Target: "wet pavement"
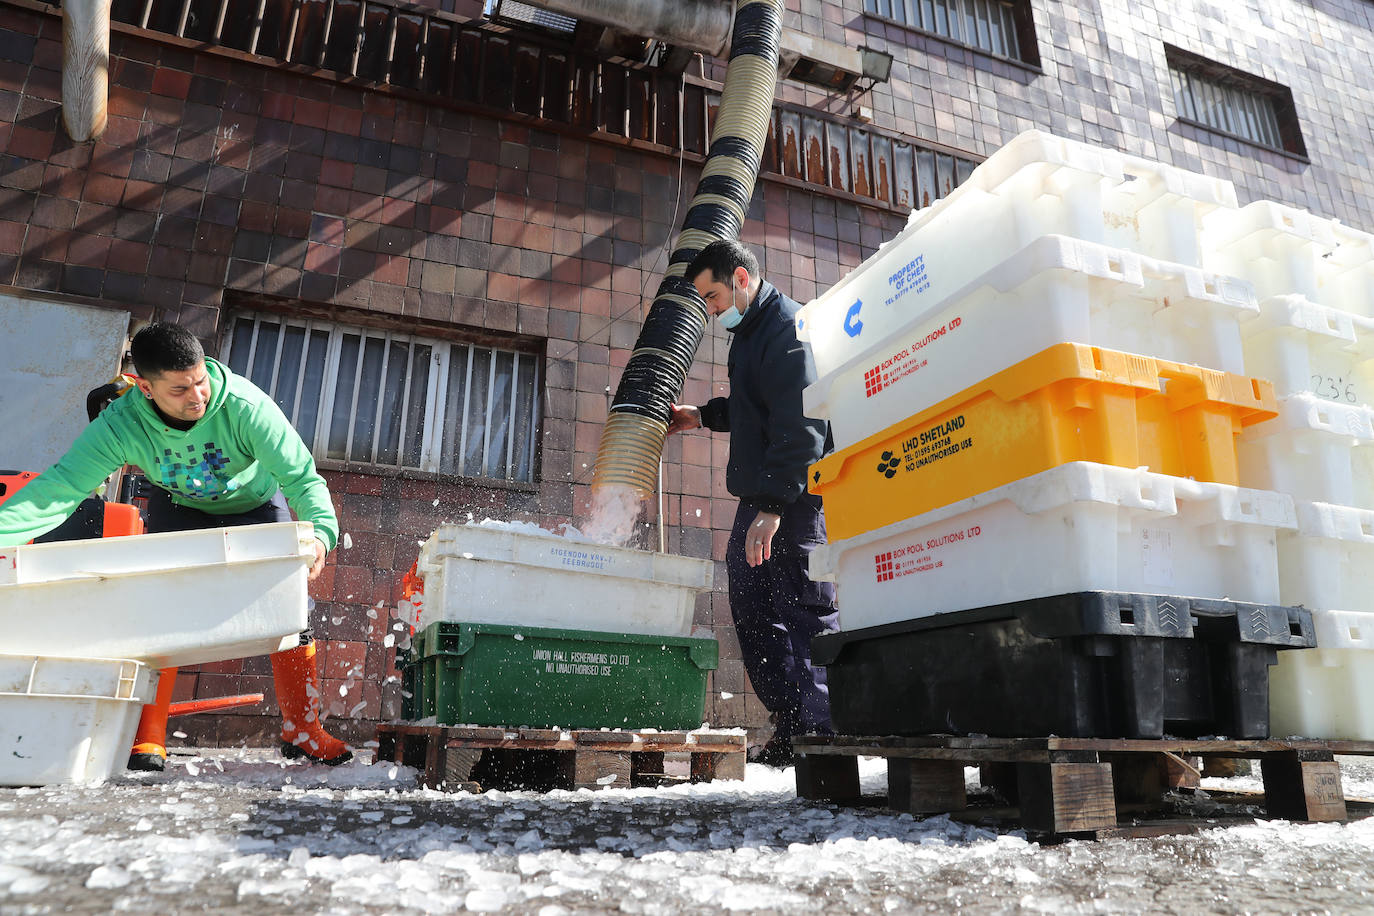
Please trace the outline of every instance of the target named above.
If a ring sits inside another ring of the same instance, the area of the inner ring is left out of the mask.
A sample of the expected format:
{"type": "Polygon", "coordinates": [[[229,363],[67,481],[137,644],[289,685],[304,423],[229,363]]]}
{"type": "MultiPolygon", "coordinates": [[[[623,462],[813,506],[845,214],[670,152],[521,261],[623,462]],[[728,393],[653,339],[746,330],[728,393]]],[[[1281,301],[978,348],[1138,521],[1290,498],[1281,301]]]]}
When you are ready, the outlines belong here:
{"type": "MultiPolygon", "coordinates": [[[[978,912],[1135,913],[1374,912],[1374,820],[1312,825],[1265,821],[1176,837],[1038,845],[1020,834],[892,813],[880,806],[846,808],[802,802],[795,797],[792,773],[750,765],[746,781],[630,790],[447,794],[417,788],[415,772],[403,767],[357,763],[337,769],[286,765],[265,751],[210,751],[175,755],[168,773],[121,776],[102,786],[0,789],[0,914],[139,912],[240,914],[509,912],[522,914],[759,912],[932,913],[959,907],[978,912]]],[[[1245,813],[1234,806],[1213,810],[1221,790],[1256,790],[1258,778],[1206,780],[1203,793],[1176,802],[1204,815],[1245,813]]],[[[1374,796],[1374,765],[1360,758],[1343,763],[1347,795],[1374,796]]],[[[884,775],[881,760],[864,760],[864,791],[881,794],[884,775]]]]}

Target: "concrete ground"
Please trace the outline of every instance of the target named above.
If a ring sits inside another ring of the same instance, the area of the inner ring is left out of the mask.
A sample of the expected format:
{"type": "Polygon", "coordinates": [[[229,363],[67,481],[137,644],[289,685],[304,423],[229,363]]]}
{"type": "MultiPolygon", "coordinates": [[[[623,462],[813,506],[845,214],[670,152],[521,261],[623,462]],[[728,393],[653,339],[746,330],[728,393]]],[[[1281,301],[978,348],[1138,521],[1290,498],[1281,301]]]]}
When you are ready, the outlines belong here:
{"type": "MultiPolygon", "coordinates": [[[[0,789],[0,914],[213,913],[239,914],[512,912],[557,916],[564,913],[838,912],[946,912],[957,906],[979,912],[1374,912],[1374,819],[1314,826],[1263,821],[1168,838],[1037,845],[1015,830],[999,831],[890,813],[882,807],[841,808],[798,801],[791,772],[749,765],[746,781],[653,789],[534,793],[447,794],[419,789],[409,768],[357,762],[337,769],[288,765],[267,751],[216,750],[176,754],[166,774],[124,774],[100,786],[0,789]]],[[[1177,802],[1204,816],[1245,812],[1212,803],[1220,790],[1256,789],[1258,779],[1240,778],[1204,782],[1206,792],[1177,802]]],[[[1350,758],[1344,764],[1347,795],[1374,795],[1374,764],[1350,758]]],[[[881,761],[863,760],[864,791],[882,793],[885,775],[881,761]]]]}

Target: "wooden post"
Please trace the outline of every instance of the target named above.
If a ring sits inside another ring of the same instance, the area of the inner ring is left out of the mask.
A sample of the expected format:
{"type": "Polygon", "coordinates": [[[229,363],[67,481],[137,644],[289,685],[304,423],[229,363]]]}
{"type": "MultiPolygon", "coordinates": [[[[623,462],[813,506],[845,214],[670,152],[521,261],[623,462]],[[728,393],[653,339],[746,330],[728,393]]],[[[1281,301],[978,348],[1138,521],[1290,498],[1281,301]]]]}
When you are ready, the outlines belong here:
{"type": "Polygon", "coordinates": [[[742,749],[738,752],[704,752],[692,751],[690,759],[690,780],[694,783],[718,780],[743,780],[745,776],[746,756],[742,749]]]}
{"type": "Polygon", "coordinates": [[[596,789],[603,788],[629,788],[631,784],[631,752],[606,751],[578,749],[572,752],[574,761],[573,766],[572,787],[596,789]]]}
{"type": "Polygon", "coordinates": [[[97,138],[104,132],[107,123],[110,15],[111,0],[65,0],[62,4],[63,34],[62,112],[65,127],[74,141],[83,142],[97,138]]]}
{"type": "Polygon", "coordinates": [[[439,754],[437,772],[440,778],[440,783],[437,788],[453,791],[463,788],[473,790],[477,788],[471,777],[477,763],[485,752],[481,749],[461,747],[445,747],[440,750],[439,754]]]}
{"type": "Polygon", "coordinates": [[[1018,773],[1018,787],[1023,825],[1028,829],[1056,834],[1088,831],[1116,826],[1117,820],[1111,766],[1107,763],[1049,763],[1020,765],[1018,773]]]}
{"type": "Polygon", "coordinates": [[[967,808],[967,800],[962,762],[911,758],[888,758],[888,807],[894,810],[916,814],[946,813],[967,808]]]}
{"type": "Polygon", "coordinates": [[[1299,821],[1344,821],[1348,819],[1339,767],[1328,752],[1299,752],[1267,754],[1261,762],[1267,812],[1273,817],[1299,821]],[[1329,759],[1310,759],[1324,756],[1329,759]]]}
{"type": "Polygon", "coordinates": [[[795,773],[798,798],[823,801],[849,801],[860,797],[857,757],[845,755],[804,754],[796,756],[795,773]]]}

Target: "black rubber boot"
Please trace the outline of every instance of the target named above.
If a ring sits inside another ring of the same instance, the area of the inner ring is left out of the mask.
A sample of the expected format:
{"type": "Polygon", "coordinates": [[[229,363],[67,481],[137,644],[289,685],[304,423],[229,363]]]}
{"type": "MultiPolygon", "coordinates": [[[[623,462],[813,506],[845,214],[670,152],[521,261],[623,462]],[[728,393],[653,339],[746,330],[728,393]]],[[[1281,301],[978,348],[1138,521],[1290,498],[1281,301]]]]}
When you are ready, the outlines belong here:
{"type": "Polygon", "coordinates": [[[166,757],[155,753],[131,753],[126,768],[131,771],[140,771],[161,772],[165,770],[166,757]]]}
{"type": "Polygon", "coordinates": [[[292,760],[304,758],[316,763],[320,763],[329,766],[337,766],[348,762],[354,758],[351,750],[346,750],[336,756],[328,758],[318,757],[309,753],[299,746],[288,742],[283,741],[281,745],[281,752],[284,757],[292,760]]]}

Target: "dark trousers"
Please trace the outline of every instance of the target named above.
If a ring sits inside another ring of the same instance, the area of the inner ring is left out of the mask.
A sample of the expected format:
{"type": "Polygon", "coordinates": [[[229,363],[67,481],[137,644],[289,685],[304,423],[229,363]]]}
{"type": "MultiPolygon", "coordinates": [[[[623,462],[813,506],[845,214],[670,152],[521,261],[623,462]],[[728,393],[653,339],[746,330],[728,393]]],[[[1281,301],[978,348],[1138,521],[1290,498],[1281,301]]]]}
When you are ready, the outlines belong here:
{"type": "MultiPolygon", "coordinates": [[[[174,503],[169,493],[158,487],[152,487],[152,494],[148,497],[146,527],[148,533],[164,533],[293,521],[282,490],[277,490],[269,501],[245,512],[221,515],[209,513],[174,503]]],[[[301,645],[309,644],[311,630],[302,632],[301,645]]],[[[314,598],[307,597],[307,607],[313,611],[315,606],[314,598]]]]}
{"type": "Polygon", "coordinates": [[[757,696],[774,717],[778,737],[785,738],[804,733],[830,733],[831,727],[825,670],[811,665],[811,640],[818,632],[835,627],[836,619],[834,583],[811,581],[806,573],[808,557],[813,548],[825,543],[825,522],[819,499],[807,494],[786,509],[772,544],[771,558],[755,568],[745,563],[745,537],[758,511],[741,503],[726,550],[730,604],[746,670],[757,696]]]}
{"type": "Polygon", "coordinates": [[[169,493],[158,487],[153,487],[147,503],[147,533],[161,533],[293,521],[283,493],[279,489],[269,501],[245,512],[225,515],[212,514],[174,503],[169,493]]]}

